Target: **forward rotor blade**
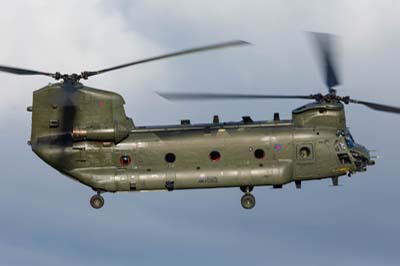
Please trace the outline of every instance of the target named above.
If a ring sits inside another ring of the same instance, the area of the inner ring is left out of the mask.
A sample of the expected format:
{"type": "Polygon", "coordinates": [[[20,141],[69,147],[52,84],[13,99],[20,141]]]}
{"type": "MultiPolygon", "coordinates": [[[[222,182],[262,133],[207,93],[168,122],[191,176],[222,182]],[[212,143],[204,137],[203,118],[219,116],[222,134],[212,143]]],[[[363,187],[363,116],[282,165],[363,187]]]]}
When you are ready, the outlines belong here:
{"type": "Polygon", "coordinates": [[[324,81],[330,92],[334,91],[333,87],[340,85],[340,81],[338,77],[337,70],[335,50],[335,42],[336,36],[330,34],[322,33],[310,32],[310,33],[314,40],[316,44],[318,51],[321,68],[323,72],[324,76],[324,81]]]}
{"type": "Polygon", "coordinates": [[[210,45],[183,50],[175,52],[149,58],[136,61],[124,64],[109,68],[104,69],[97,71],[87,71],[83,73],[86,77],[93,76],[99,74],[131,66],[135,65],[149,62],[168,58],[194,53],[226,48],[236,46],[247,45],[251,44],[250,43],[240,40],[239,40],[232,41],[221,43],[210,45]]]}
{"type": "Polygon", "coordinates": [[[22,75],[43,75],[53,77],[54,74],[50,73],[33,70],[19,68],[7,66],[4,66],[0,65],[0,72],[4,72],[13,74],[22,75]]]}
{"type": "Polygon", "coordinates": [[[190,93],[168,92],[155,92],[160,96],[166,99],[171,101],[188,100],[229,100],[252,99],[315,99],[315,96],[311,95],[305,96],[307,95],[264,95],[242,94],[234,94],[212,93],[190,93]]]}
{"type": "Polygon", "coordinates": [[[351,104],[352,103],[361,104],[366,106],[370,108],[378,111],[382,111],[387,112],[400,114],[400,107],[398,107],[386,105],[375,103],[350,99],[351,104]]]}

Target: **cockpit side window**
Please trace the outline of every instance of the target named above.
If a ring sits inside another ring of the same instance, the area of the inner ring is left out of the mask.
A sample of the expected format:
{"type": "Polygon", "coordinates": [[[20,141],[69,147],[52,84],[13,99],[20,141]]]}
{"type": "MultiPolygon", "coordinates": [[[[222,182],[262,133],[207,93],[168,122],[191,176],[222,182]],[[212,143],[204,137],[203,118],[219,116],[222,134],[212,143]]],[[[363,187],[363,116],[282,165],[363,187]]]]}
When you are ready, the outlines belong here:
{"type": "Polygon", "coordinates": [[[347,147],[346,149],[346,144],[342,137],[340,137],[340,138],[336,140],[334,144],[334,149],[335,147],[336,152],[341,152],[346,151],[347,147]]]}
{"type": "Polygon", "coordinates": [[[351,160],[348,154],[346,153],[342,153],[344,154],[338,154],[338,156],[340,163],[345,165],[346,164],[351,164],[351,160]]]}

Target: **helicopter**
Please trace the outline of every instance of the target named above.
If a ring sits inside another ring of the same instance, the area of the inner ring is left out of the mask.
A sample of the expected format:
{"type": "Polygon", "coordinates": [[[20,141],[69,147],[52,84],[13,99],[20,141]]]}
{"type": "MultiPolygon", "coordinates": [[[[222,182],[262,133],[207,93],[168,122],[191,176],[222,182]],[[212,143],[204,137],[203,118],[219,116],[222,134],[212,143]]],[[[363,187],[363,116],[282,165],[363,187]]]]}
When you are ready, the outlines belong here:
{"type": "Polygon", "coordinates": [[[252,190],[257,186],[272,186],[276,190],[293,181],[299,190],[303,181],[331,178],[333,186],[337,186],[339,177],[365,171],[375,163],[368,149],[355,141],[346,124],[344,105],[352,103],[364,105],[375,110],[400,114],[400,108],[381,104],[357,100],[346,96],[338,96],[335,87],[341,83],[337,75],[333,46],[333,36],[325,33],[311,33],[318,48],[327,92],[307,95],[267,95],[169,92],[156,92],[167,100],[281,99],[300,99],[313,101],[292,111],[292,120],[281,120],[277,112],[270,121],[254,121],[250,116],[243,116],[240,122],[221,122],[216,114],[211,123],[193,124],[187,119],[176,125],[136,126],[125,113],[123,96],[113,92],[87,87],[80,82],[96,75],[123,68],[158,60],[188,54],[250,44],[240,40],[204,46],[153,57],[97,71],[85,71],[78,74],[66,74],[45,72],[1,65],[0,71],[20,75],[45,75],[58,81],[33,92],[33,103],[27,109],[32,115],[31,136],[28,142],[33,152],[45,162],[63,174],[93,189],[95,193],[90,200],[90,205],[96,209],[102,208],[105,202],[102,193],[109,192],[171,191],[183,189],[200,189],[238,187],[243,193],[240,203],[244,209],[252,209],[256,203],[252,190]]]}

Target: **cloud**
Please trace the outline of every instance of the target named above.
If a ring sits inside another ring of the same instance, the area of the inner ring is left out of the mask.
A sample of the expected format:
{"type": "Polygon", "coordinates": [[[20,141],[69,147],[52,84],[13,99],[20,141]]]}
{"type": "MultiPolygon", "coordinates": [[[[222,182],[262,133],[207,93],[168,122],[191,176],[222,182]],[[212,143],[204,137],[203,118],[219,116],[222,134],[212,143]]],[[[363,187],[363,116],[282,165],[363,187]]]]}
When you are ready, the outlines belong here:
{"type": "MultiPolygon", "coordinates": [[[[44,1],[28,2],[18,1],[0,11],[0,22],[9,27],[1,27],[0,32],[1,36],[7,36],[2,43],[3,52],[0,56],[2,64],[53,72],[59,71],[63,73],[79,73],[84,70],[97,70],[163,52],[163,48],[145,37],[141,32],[125,31],[122,19],[115,13],[109,13],[101,7],[102,1],[90,0],[83,3],[76,1],[44,1]],[[17,15],[14,10],[18,10],[17,15]]],[[[11,111],[25,109],[25,105],[29,104],[32,91],[42,87],[52,81],[45,77],[29,77],[1,74],[4,81],[2,85],[4,91],[7,91],[8,98],[2,97],[0,104],[0,113],[4,116],[8,116],[11,111]]],[[[168,71],[161,63],[153,66],[143,71],[132,69],[116,73],[112,76],[107,74],[93,81],[86,82],[90,85],[107,89],[113,89],[130,83],[139,88],[136,92],[144,87],[145,81],[155,76],[163,77],[168,75],[168,71]],[[124,76],[124,82],[119,83],[115,81],[124,76]]]]}

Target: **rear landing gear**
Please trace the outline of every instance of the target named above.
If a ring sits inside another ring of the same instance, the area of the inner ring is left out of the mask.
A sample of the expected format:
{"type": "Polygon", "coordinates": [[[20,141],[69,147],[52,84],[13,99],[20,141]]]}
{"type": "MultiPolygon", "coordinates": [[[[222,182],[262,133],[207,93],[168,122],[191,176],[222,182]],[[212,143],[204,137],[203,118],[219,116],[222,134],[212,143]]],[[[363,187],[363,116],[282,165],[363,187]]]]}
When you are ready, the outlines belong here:
{"type": "Polygon", "coordinates": [[[251,209],[255,206],[256,200],[255,202],[255,198],[251,193],[247,193],[243,195],[241,199],[241,204],[244,209],[251,209]]]}
{"type": "Polygon", "coordinates": [[[103,207],[104,205],[104,198],[100,195],[99,191],[97,194],[91,197],[90,202],[91,206],[95,209],[99,209],[103,207]]]}
{"type": "Polygon", "coordinates": [[[255,187],[251,186],[241,186],[240,189],[243,193],[250,193],[253,189],[255,187]]]}
{"type": "Polygon", "coordinates": [[[250,193],[253,189],[253,186],[248,186],[244,187],[240,187],[241,191],[245,193],[242,197],[241,200],[241,204],[244,209],[250,209],[254,208],[256,201],[255,202],[255,197],[250,193]]]}

